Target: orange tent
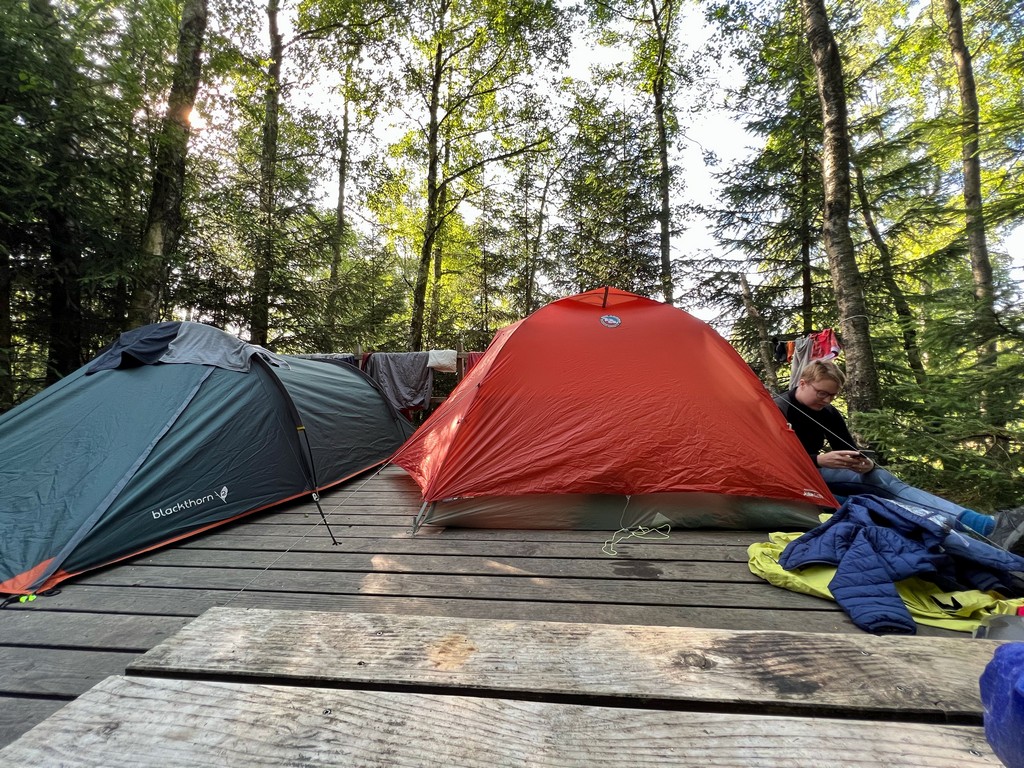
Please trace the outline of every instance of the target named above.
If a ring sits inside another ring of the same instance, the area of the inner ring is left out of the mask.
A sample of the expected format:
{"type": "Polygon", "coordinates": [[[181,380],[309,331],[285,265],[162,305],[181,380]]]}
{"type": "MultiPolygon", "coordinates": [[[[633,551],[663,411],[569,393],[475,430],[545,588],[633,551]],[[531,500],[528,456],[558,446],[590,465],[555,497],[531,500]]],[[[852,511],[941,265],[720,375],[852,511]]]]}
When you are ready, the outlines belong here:
{"type": "Polygon", "coordinates": [[[641,523],[673,522],[677,525],[768,528],[816,525],[821,506],[836,507],[836,502],[757,376],[723,338],[705,323],[677,308],[613,288],[600,288],[554,302],[498,332],[485,353],[449,397],[391,459],[408,471],[422,489],[427,523],[481,527],[606,529],[641,523]]]}

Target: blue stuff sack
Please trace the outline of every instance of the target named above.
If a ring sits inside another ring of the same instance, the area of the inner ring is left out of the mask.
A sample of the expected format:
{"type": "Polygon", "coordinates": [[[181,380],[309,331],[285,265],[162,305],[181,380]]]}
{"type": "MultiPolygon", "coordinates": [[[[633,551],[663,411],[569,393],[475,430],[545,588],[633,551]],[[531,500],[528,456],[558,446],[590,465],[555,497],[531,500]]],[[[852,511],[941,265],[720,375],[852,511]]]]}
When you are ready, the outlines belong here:
{"type": "Polygon", "coordinates": [[[1024,768],[1024,643],[1009,643],[998,647],[980,679],[980,690],[984,713],[984,723],[986,739],[999,759],[1009,768],[1024,768]]]}

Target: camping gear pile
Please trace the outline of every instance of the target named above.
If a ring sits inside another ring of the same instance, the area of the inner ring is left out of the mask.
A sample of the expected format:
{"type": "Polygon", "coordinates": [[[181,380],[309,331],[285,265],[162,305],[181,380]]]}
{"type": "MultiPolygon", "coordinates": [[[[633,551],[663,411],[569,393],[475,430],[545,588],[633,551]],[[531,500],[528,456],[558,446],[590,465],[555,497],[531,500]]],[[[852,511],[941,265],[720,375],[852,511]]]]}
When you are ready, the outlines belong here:
{"type": "Polygon", "coordinates": [[[790,541],[777,561],[784,570],[793,570],[818,565],[836,565],[836,571],[828,586],[829,592],[857,626],[866,631],[876,633],[916,633],[916,625],[897,589],[896,583],[916,576],[948,592],[967,590],[998,594],[1008,598],[1024,598],[1024,558],[972,537],[947,514],[908,503],[866,495],[851,496],[824,524],[790,541]]]}

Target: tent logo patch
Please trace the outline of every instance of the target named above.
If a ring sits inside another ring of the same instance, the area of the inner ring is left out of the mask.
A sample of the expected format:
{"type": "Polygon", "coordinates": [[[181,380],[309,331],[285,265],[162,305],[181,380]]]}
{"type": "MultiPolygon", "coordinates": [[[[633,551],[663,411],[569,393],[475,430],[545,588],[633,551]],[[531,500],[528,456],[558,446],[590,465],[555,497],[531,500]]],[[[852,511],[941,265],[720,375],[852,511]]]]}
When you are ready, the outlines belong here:
{"type": "Polygon", "coordinates": [[[601,316],[600,321],[603,326],[610,328],[616,328],[620,326],[622,321],[620,317],[609,314],[601,316]]]}
{"type": "Polygon", "coordinates": [[[153,519],[160,519],[174,514],[183,510],[193,509],[204,505],[213,501],[214,499],[219,498],[223,503],[227,503],[228,490],[227,486],[223,486],[221,490],[202,497],[187,499],[178,502],[166,508],[160,508],[155,510],[151,510],[151,515],[153,519]]]}

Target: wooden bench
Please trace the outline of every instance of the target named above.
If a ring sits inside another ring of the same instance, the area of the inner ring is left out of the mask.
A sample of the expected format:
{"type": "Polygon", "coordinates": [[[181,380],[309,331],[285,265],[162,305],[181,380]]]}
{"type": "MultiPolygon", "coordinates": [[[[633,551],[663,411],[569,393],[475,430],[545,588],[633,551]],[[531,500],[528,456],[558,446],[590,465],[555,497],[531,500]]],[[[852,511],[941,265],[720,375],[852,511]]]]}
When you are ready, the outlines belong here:
{"type": "Polygon", "coordinates": [[[998,643],[982,640],[517,621],[231,608],[213,608],[128,666],[126,675],[108,678],[0,752],[0,765],[207,766],[353,765],[368,766],[815,766],[1000,766],[984,739],[978,679],[998,643]]]}

